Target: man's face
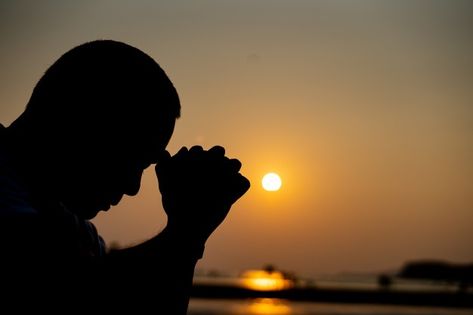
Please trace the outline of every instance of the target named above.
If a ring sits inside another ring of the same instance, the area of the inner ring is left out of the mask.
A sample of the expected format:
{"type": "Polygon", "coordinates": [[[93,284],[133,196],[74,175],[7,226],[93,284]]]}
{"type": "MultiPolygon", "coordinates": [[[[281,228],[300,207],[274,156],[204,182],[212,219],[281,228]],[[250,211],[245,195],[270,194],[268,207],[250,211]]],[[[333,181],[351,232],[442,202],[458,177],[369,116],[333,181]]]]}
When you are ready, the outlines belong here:
{"type": "Polygon", "coordinates": [[[159,158],[163,153],[172,135],[175,120],[173,119],[166,124],[160,124],[159,130],[153,126],[139,136],[131,136],[115,142],[111,141],[98,141],[93,144],[89,144],[85,151],[91,154],[80,154],[81,158],[71,164],[78,163],[67,167],[68,171],[63,181],[64,185],[60,188],[63,202],[66,207],[83,219],[92,219],[101,211],[106,211],[118,203],[125,194],[132,196],[137,194],[140,188],[140,184],[143,171],[149,166],[158,162],[159,158]]]}

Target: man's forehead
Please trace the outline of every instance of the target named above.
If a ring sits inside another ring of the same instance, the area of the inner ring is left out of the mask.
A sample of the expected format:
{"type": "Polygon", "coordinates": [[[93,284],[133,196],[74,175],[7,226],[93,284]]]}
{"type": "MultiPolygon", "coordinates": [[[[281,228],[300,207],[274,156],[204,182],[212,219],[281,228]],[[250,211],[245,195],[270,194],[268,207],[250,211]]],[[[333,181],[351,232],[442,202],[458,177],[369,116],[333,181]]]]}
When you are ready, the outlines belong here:
{"type": "Polygon", "coordinates": [[[172,129],[171,131],[156,133],[150,133],[140,139],[141,144],[140,146],[145,158],[150,164],[154,164],[164,157],[162,156],[167,153],[165,150],[172,134],[172,129]]]}
{"type": "Polygon", "coordinates": [[[125,121],[128,123],[128,128],[122,128],[122,135],[121,139],[128,145],[124,145],[131,150],[136,150],[135,154],[141,159],[143,159],[152,164],[156,163],[163,155],[174,130],[175,118],[168,117],[164,117],[157,115],[147,115],[140,117],[131,117],[125,121]]]}

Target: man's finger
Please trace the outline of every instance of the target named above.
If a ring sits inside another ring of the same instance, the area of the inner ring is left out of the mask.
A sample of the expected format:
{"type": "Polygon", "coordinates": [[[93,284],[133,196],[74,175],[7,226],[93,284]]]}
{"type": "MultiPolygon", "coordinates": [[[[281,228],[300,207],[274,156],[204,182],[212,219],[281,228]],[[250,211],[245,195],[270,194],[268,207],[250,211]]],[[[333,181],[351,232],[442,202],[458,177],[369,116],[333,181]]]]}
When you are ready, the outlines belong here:
{"type": "Polygon", "coordinates": [[[157,160],[157,164],[164,163],[168,162],[171,158],[171,154],[168,151],[164,150],[159,155],[157,160]]]}
{"type": "Polygon", "coordinates": [[[240,170],[242,166],[242,163],[237,159],[229,159],[228,162],[229,168],[231,172],[233,172],[238,173],[240,170]]]}
{"type": "Polygon", "coordinates": [[[165,165],[171,160],[171,156],[169,152],[165,150],[161,152],[156,163],[155,168],[156,173],[161,173],[161,169],[162,170],[164,165],[165,165]]]}
{"type": "Polygon", "coordinates": [[[225,154],[225,149],[221,146],[220,146],[216,145],[218,146],[213,146],[208,152],[214,155],[219,156],[224,156],[225,154]]]}
{"type": "Polygon", "coordinates": [[[184,147],[180,147],[182,148],[177,152],[175,156],[184,154],[188,152],[188,151],[187,147],[183,146],[184,147]]]}
{"type": "Polygon", "coordinates": [[[196,146],[192,146],[189,151],[189,153],[195,153],[193,154],[203,152],[203,150],[202,146],[198,145],[194,145],[196,146]]]}
{"type": "Polygon", "coordinates": [[[173,160],[183,160],[187,155],[189,151],[188,151],[187,147],[184,146],[173,156],[172,157],[173,160]]]}
{"type": "Polygon", "coordinates": [[[238,173],[232,179],[229,183],[228,189],[225,195],[225,198],[229,198],[225,201],[233,204],[239,199],[248,191],[250,187],[250,183],[249,180],[242,175],[238,173]]]}

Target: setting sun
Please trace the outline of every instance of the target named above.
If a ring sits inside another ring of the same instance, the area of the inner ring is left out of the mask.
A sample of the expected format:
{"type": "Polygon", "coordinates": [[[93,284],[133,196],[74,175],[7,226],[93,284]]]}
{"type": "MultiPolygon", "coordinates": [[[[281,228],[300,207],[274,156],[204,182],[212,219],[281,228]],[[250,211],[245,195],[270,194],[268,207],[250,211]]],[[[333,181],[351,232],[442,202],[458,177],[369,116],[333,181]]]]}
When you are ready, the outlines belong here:
{"type": "Polygon", "coordinates": [[[262,184],[263,188],[267,191],[277,191],[281,188],[282,183],[281,179],[279,175],[275,173],[268,173],[263,177],[262,182],[262,184]]]}
{"type": "Polygon", "coordinates": [[[253,290],[260,291],[275,291],[287,289],[293,287],[293,283],[290,279],[286,279],[283,273],[279,271],[272,271],[270,272],[266,270],[248,270],[243,273],[241,277],[242,285],[246,288],[253,290]]]}

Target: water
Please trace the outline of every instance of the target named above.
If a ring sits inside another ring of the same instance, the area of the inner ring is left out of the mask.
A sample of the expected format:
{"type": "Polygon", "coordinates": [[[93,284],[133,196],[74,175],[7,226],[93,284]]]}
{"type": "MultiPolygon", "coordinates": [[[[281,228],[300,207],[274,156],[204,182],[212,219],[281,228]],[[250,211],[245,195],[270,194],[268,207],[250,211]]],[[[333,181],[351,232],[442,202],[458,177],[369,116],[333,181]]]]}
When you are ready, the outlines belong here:
{"type": "MultiPolygon", "coordinates": [[[[300,302],[269,298],[222,300],[209,298],[204,299],[191,298],[188,315],[473,315],[473,309],[424,306],[390,305],[386,304],[358,304],[311,302],[300,302]]],[[[379,285],[376,276],[326,276],[308,280],[297,286],[304,287],[315,287],[325,289],[345,289],[366,290],[366,292],[379,290],[379,285]]],[[[458,286],[453,284],[413,280],[394,279],[389,290],[398,291],[439,292],[451,293],[458,291],[458,286]]],[[[239,286],[248,287],[242,279],[235,276],[222,276],[216,277],[196,276],[194,282],[210,285],[239,286]]],[[[473,294],[471,287],[468,294],[473,294]]]]}
{"type": "Polygon", "coordinates": [[[315,302],[295,302],[268,298],[260,299],[234,300],[198,299],[194,298],[190,300],[188,315],[193,315],[473,315],[473,309],[464,309],[433,307],[413,306],[383,305],[357,304],[313,303],[315,302]]]}

